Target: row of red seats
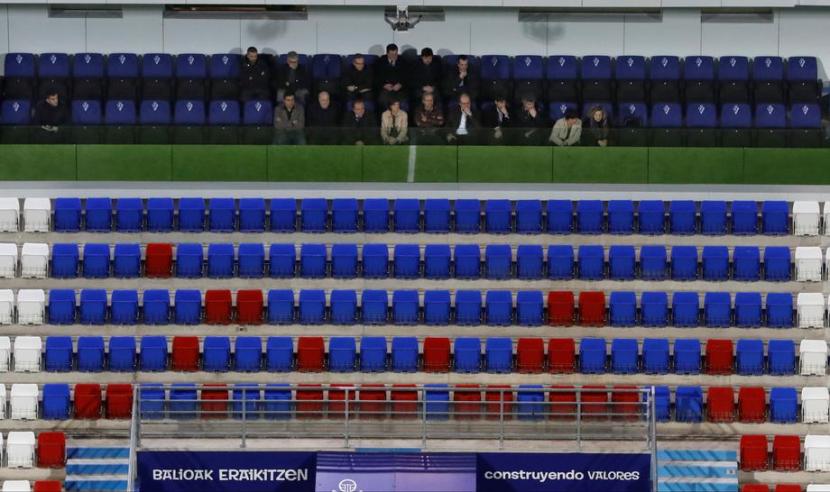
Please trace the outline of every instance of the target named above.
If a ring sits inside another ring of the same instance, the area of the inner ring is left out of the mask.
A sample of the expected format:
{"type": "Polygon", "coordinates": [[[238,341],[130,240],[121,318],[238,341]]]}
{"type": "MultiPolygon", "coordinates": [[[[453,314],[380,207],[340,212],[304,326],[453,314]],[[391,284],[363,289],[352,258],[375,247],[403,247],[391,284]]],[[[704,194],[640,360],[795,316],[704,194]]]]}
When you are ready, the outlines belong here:
{"type": "Polygon", "coordinates": [[[769,485],[763,484],[744,484],[741,488],[741,492],[771,492],[771,490],[775,492],[802,492],[802,488],[801,485],[795,484],[779,484],[775,485],[774,489],[771,489],[769,485]]]}
{"type": "Polygon", "coordinates": [[[102,408],[104,418],[115,419],[123,419],[130,418],[132,414],[132,407],[133,389],[131,384],[107,384],[105,390],[105,397],[102,393],[102,385],[94,383],[79,383],[74,385],[74,397],[75,419],[98,419],[102,417],[102,408]]]}
{"type": "Polygon", "coordinates": [[[798,471],[802,469],[801,456],[801,445],[799,435],[777,435],[773,437],[771,457],[768,451],[768,441],[766,435],[742,435],[740,442],[740,468],[745,471],[763,471],[771,468],[776,471],[798,471]]]}
{"type": "Polygon", "coordinates": [[[50,480],[40,480],[35,482],[34,481],[33,492],[63,492],[63,486],[62,482],[58,481],[50,480]]]}

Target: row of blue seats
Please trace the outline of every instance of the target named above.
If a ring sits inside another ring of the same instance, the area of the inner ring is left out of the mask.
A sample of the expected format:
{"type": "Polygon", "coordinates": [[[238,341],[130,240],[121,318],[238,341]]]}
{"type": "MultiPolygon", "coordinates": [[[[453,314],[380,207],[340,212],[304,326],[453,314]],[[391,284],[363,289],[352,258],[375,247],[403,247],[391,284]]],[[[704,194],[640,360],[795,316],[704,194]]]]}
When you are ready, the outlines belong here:
{"type": "MultiPolygon", "coordinates": [[[[496,326],[512,325],[537,326],[546,322],[544,293],[540,291],[519,291],[514,300],[511,291],[492,290],[483,295],[479,290],[458,290],[453,297],[448,290],[425,290],[422,302],[417,290],[395,290],[391,296],[384,290],[364,290],[360,296],[353,290],[333,290],[328,299],[324,290],[300,290],[297,304],[293,290],[268,290],[264,309],[261,290],[251,291],[260,298],[237,303],[235,320],[244,324],[264,322],[275,324],[380,324],[477,325],[484,323],[496,326]]],[[[667,292],[643,292],[639,300],[634,292],[617,291],[610,294],[607,316],[603,316],[611,326],[663,326],[754,327],[762,326],[789,328],[793,326],[793,299],[790,293],[767,293],[765,304],[759,292],[739,292],[733,296],[727,292],[708,292],[704,294],[702,311],[698,292],[674,292],[670,305],[667,292]]],[[[80,307],[76,307],[76,292],[70,289],[54,289],[49,291],[48,320],[49,324],[106,324],[134,325],[140,321],[146,324],[197,324],[201,322],[226,323],[234,319],[229,290],[225,300],[205,302],[204,317],[202,294],[199,290],[180,289],[175,291],[173,309],[169,290],[145,290],[141,304],[136,290],[114,290],[109,304],[104,289],[83,289],[80,295],[80,307]],[[223,314],[213,317],[212,308],[223,314]]],[[[574,297],[569,291],[564,309],[568,318],[564,323],[573,322],[574,297]]],[[[551,312],[564,308],[549,301],[548,308],[551,312]]],[[[591,309],[606,312],[604,301],[591,309]]]]}
{"type": "MultiPolygon", "coordinates": [[[[481,338],[459,337],[452,342],[452,357],[449,339],[441,339],[447,345],[441,346],[437,339],[427,339],[420,354],[416,337],[392,337],[390,352],[385,337],[362,336],[357,343],[356,337],[330,337],[327,352],[320,337],[299,337],[296,351],[291,337],[267,337],[263,356],[263,339],[253,336],[238,336],[233,343],[228,336],[209,336],[204,338],[201,351],[195,339],[193,345],[180,344],[172,336],[172,354],[168,350],[168,339],[163,336],[142,336],[138,352],[135,337],[119,336],[109,338],[107,351],[102,336],[83,336],[78,338],[76,353],[70,336],[50,336],[45,342],[45,369],[49,371],[118,372],[180,370],[201,370],[210,372],[307,371],[354,372],[413,371],[475,373],[541,372],[545,364],[544,340],[520,338],[514,359],[511,338],[490,337],[485,340],[483,355],[481,338]]],[[[576,345],[572,339],[553,339],[549,341],[547,371],[567,374],[577,369],[584,374],[601,374],[607,372],[618,374],[700,374],[704,368],[703,345],[698,339],[676,339],[671,343],[666,338],[646,338],[640,345],[636,339],[622,338],[612,339],[609,345],[604,338],[582,338],[576,345]]],[[[713,372],[749,376],[766,374],[786,376],[796,372],[795,343],[791,340],[770,340],[765,351],[764,342],[758,339],[741,339],[736,342],[734,360],[730,343],[724,366],[713,372]]],[[[707,345],[707,357],[718,357],[710,353],[707,345]]]]}
{"type": "Polygon", "coordinates": [[[787,234],[789,230],[789,204],[784,201],[763,201],[759,220],[759,203],[752,201],[712,201],[673,200],[667,204],[660,200],[644,200],[637,203],[631,200],[611,200],[606,204],[599,200],[578,200],[575,205],[571,200],[519,200],[514,203],[505,199],[487,200],[484,204],[478,199],[396,199],[391,209],[389,199],[336,199],[310,198],[302,200],[298,209],[297,200],[290,198],[271,199],[255,198],[212,198],[206,206],[203,198],[180,198],[177,207],[172,198],[149,198],[146,203],[138,198],[120,198],[113,207],[111,198],[81,198],[57,198],[54,203],[54,227],[56,231],[71,232],[82,230],[104,232],[113,230],[113,213],[116,230],[124,233],[145,230],[163,232],[170,231],[261,232],[267,230],[278,232],[387,232],[392,231],[410,233],[421,231],[439,233],[453,232],[468,233],[539,233],[628,234],[635,232],[643,234],[726,234],[787,234]]]}

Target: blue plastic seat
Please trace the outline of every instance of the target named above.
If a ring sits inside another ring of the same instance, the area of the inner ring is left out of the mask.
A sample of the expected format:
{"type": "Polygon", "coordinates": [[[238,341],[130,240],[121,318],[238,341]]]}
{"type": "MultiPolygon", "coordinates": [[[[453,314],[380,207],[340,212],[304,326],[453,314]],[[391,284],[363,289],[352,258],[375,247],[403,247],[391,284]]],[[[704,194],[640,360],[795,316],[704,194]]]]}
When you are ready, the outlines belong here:
{"type": "Polygon", "coordinates": [[[386,244],[364,244],[362,250],[362,266],[364,278],[386,278],[389,273],[389,250],[386,244]]]}
{"type": "Polygon", "coordinates": [[[50,336],[46,338],[45,346],[44,363],[45,370],[51,372],[67,372],[72,370],[73,350],[72,338],[68,336],[50,336]]]}
{"type": "Polygon", "coordinates": [[[639,202],[637,211],[638,221],[638,230],[640,234],[655,235],[663,234],[665,231],[665,206],[664,202],[657,200],[644,200],[639,202]]]}
{"type": "Polygon", "coordinates": [[[262,392],[257,383],[239,383],[234,385],[231,394],[232,401],[231,408],[233,418],[238,419],[255,420],[259,418],[259,412],[258,408],[259,402],[262,398],[262,392]]]}
{"type": "Polygon", "coordinates": [[[758,247],[754,246],[735,246],[733,253],[733,276],[735,280],[742,281],[757,281],[761,279],[760,256],[760,251],[758,247]]]}
{"type": "Polygon", "coordinates": [[[292,392],[288,384],[281,384],[267,384],[264,391],[263,414],[264,418],[271,420],[286,420],[290,419],[293,413],[292,392]]]}
{"type": "Polygon", "coordinates": [[[634,246],[626,245],[612,245],[609,249],[609,278],[613,280],[633,280],[635,277],[636,261],[636,254],[634,246]]]}
{"type": "Polygon", "coordinates": [[[109,276],[110,266],[110,249],[108,244],[94,243],[86,243],[83,249],[83,265],[82,269],[83,277],[88,278],[105,278],[109,276]]]}
{"type": "Polygon", "coordinates": [[[362,292],[361,299],[361,311],[363,323],[368,324],[381,325],[386,323],[388,318],[388,293],[384,290],[377,290],[367,289],[362,292]]]}
{"type": "Polygon", "coordinates": [[[643,245],[640,250],[640,275],[643,280],[664,280],[667,275],[667,255],[665,246],[653,245],[643,245]]]}
{"type": "Polygon", "coordinates": [[[424,292],[424,323],[428,325],[439,326],[449,325],[451,313],[451,299],[450,292],[446,290],[428,290],[424,292]]]}
{"type": "Polygon", "coordinates": [[[510,291],[492,290],[486,292],[485,300],[486,318],[487,324],[493,326],[507,326],[511,324],[513,318],[512,314],[513,308],[512,295],[510,291]]]}
{"type": "Polygon", "coordinates": [[[382,198],[370,198],[363,201],[363,228],[365,232],[372,233],[384,233],[389,231],[389,200],[382,198]]]}
{"type": "Polygon", "coordinates": [[[321,233],[327,231],[328,213],[328,204],[326,200],[322,198],[307,198],[302,200],[300,209],[301,221],[301,231],[307,232],[321,233]]]}
{"type": "Polygon", "coordinates": [[[396,232],[405,233],[415,233],[420,231],[420,201],[414,198],[412,199],[396,199],[394,202],[393,217],[394,226],[396,232]]]}
{"type": "Polygon", "coordinates": [[[82,324],[95,325],[101,325],[105,323],[107,311],[107,293],[105,289],[82,289],[80,295],[80,321],[82,324]]]}
{"type": "Polygon", "coordinates": [[[570,234],[573,230],[573,203],[569,200],[549,200],[547,203],[547,232],[551,234],[570,234]]]}
{"type": "Polygon", "coordinates": [[[606,343],[604,338],[581,338],[579,346],[580,368],[581,374],[600,374],[605,372],[606,358],[606,343]]]}
{"type": "Polygon", "coordinates": [[[141,249],[139,244],[135,243],[118,243],[114,245],[113,276],[119,278],[135,278],[139,277],[141,270],[141,249]]]}
{"type": "Polygon", "coordinates": [[[171,300],[169,292],[165,289],[150,289],[143,292],[143,319],[145,324],[152,325],[168,324],[169,320],[171,300]]]}
{"type": "Polygon", "coordinates": [[[340,233],[352,233],[357,232],[358,228],[359,207],[357,199],[353,198],[336,198],[332,200],[332,209],[331,213],[332,221],[332,231],[340,233]]]}
{"type": "Polygon", "coordinates": [[[488,373],[508,373],[512,372],[512,363],[513,359],[512,346],[512,339],[505,337],[488,337],[485,344],[486,362],[486,368],[488,373]]]}
{"type": "Polygon", "coordinates": [[[179,230],[186,232],[200,232],[204,230],[205,220],[205,203],[203,198],[187,197],[179,199],[179,230]]]}
{"type": "Polygon", "coordinates": [[[270,204],[270,230],[273,232],[293,232],[296,230],[297,218],[297,209],[296,200],[292,198],[280,198],[278,199],[271,199],[270,204]]]}
{"type": "Polygon", "coordinates": [[[544,317],[544,304],[543,293],[540,291],[518,291],[516,299],[516,319],[518,324],[522,326],[538,326],[542,325],[544,317]]]}
{"type": "Polygon", "coordinates": [[[770,389],[769,398],[769,420],[773,423],[795,423],[798,419],[798,396],[796,388],[788,387],[774,387],[770,389]]]}
{"type": "Polygon", "coordinates": [[[209,218],[208,222],[210,231],[215,232],[233,232],[236,228],[236,206],[234,198],[211,198],[209,202],[209,218]]]}
{"type": "Polygon", "coordinates": [[[180,278],[198,278],[202,276],[203,268],[203,246],[198,243],[179,243],[176,248],[176,276],[180,278]]]}
{"type": "Polygon", "coordinates": [[[147,199],[147,230],[153,232],[169,232],[173,230],[174,216],[174,202],[172,198],[168,197],[153,197],[147,199]]]}
{"type": "Polygon", "coordinates": [[[163,336],[143,336],[140,341],[139,360],[139,366],[141,371],[164,371],[167,366],[168,350],[167,339],[163,336]]]}
{"type": "Polygon", "coordinates": [[[574,274],[574,251],[572,246],[568,245],[549,245],[547,253],[548,277],[552,280],[568,280],[573,278],[574,274]]]}
{"type": "Polygon", "coordinates": [[[636,339],[624,338],[617,338],[612,340],[611,349],[611,369],[614,374],[634,374],[638,372],[638,344],[636,339]]]}
{"type": "Polygon", "coordinates": [[[538,234],[542,232],[542,205],[540,200],[518,200],[516,204],[515,217],[515,228],[517,233],[526,234],[538,234]]]}
{"type": "Polygon", "coordinates": [[[386,370],[387,348],[387,343],[385,337],[366,336],[361,338],[360,345],[360,370],[363,372],[382,372],[386,370]]]}
{"type": "Polygon", "coordinates": [[[454,201],[454,210],[455,232],[462,233],[479,233],[481,225],[481,205],[478,200],[470,199],[460,199],[454,201]]]}
{"type": "Polygon", "coordinates": [[[232,243],[212,243],[208,245],[207,256],[207,274],[208,278],[231,278],[234,274],[234,248],[232,243]]]}
{"type": "Polygon", "coordinates": [[[620,326],[618,327],[634,326],[637,321],[637,301],[635,292],[621,292],[617,291],[610,294],[609,307],[609,316],[611,326],[620,326]]]}
{"type": "Polygon", "coordinates": [[[763,342],[758,339],[739,339],[736,344],[736,373],[739,375],[762,375],[764,372],[764,349],[763,342]]]}
{"type": "Polygon", "coordinates": [[[262,278],[264,274],[264,263],[265,251],[263,243],[241,243],[238,247],[238,275],[242,278],[262,278]]]}
{"type": "Polygon", "coordinates": [[[271,244],[269,248],[269,275],[273,278],[291,278],[295,276],[296,258],[296,249],[294,244],[281,244],[271,244]]]}
{"type": "Polygon", "coordinates": [[[229,337],[223,336],[205,336],[203,343],[203,355],[202,370],[210,372],[227,372],[231,366],[231,350],[229,337]]]}
{"type": "Polygon", "coordinates": [[[291,337],[277,337],[273,336],[267,338],[266,345],[266,370],[270,372],[288,372],[292,370],[293,364],[293,342],[291,337]]]}
{"type": "Polygon", "coordinates": [[[398,279],[414,279],[420,277],[420,262],[421,254],[419,245],[415,244],[398,244],[394,246],[393,255],[393,267],[394,277],[398,279]]]}
{"type": "Polygon", "coordinates": [[[646,374],[667,374],[669,371],[669,343],[667,339],[663,338],[647,338],[643,340],[642,356],[643,370],[646,374]]]}
{"type": "Polygon", "coordinates": [[[424,250],[424,277],[430,279],[446,279],[450,277],[451,257],[451,249],[449,244],[427,244],[424,250]]]}
{"type": "Polygon", "coordinates": [[[254,197],[250,198],[239,198],[238,227],[240,232],[264,232],[266,221],[266,206],[265,199],[260,197],[254,197]]]}
{"type": "Polygon", "coordinates": [[[674,343],[674,365],[675,373],[680,374],[699,374],[701,367],[701,345],[699,340],[695,339],[676,339],[674,343]]]}
{"type": "Polygon", "coordinates": [[[43,384],[42,393],[42,418],[46,420],[68,420],[70,417],[70,389],[68,384],[52,383],[43,384]]]}
{"type": "Polygon", "coordinates": [[[609,200],[608,205],[608,232],[612,234],[632,234],[634,231],[634,206],[632,200],[609,200]]]}
{"type": "Polygon", "coordinates": [[[318,289],[302,289],[299,294],[299,322],[302,324],[309,324],[313,325],[325,323],[326,303],[325,291],[318,289]]]}
{"type": "Polygon", "coordinates": [[[512,250],[509,244],[488,244],[485,248],[485,268],[486,278],[493,280],[504,280],[512,277],[512,250]]]}
{"type": "Polygon", "coordinates": [[[791,256],[789,247],[785,246],[768,246],[764,248],[763,262],[764,266],[764,279],[768,281],[787,281],[791,280],[791,256]]]}
{"type": "Polygon", "coordinates": [[[241,336],[236,338],[235,342],[234,359],[234,370],[238,372],[256,372],[260,370],[262,357],[262,342],[259,336],[241,336]]]}
{"type": "Polygon", "coordinates": [[[81,228],[81,222],[82,212],[81,199],[74,197],[60,197],[55,199],[54,204],[54,230],[57,232],[78,232],[81,228]]]}
{"type": "Polygon", "coordinates": [[[688,422],[695,423],[703,421],[703,396],[702,389],[698,386],[678,386],[676,390],[675,399],[675,413],[677,422],[688,422]]]}
{"type": "Polygon", "coordinates": [[[670,202],[669,215],[670,230],[671,234],[682,235],[686,235],[695,234],[696,230],[696,206],[694,201],[688,200],[674,200],[670,202]]]}
{"type": "Polygon", "coordinates": [[[495,200],[491,199],[486,202],[485,207],[485,225],[487,233],[496,234],[505,234],[512,231],[512,206],[509,200],[505,199],[499,199],[495,200]]]}
{"type": "Polygon", "coordinates": [[[542,389],[543,385],[533,385],[525,384],[518,387],[516,399],[516,412],[518,420],[540,420],[546,417],[547,414],[545,406],[545,395],[542,389]]]}
{"type": "Polygon", "coordinates": [[[672,314],[674,326],[681,327],[694,327],[698,326],[699,320],[699,301],[698,294],[694,292],[675,292],[672,297],[672,314]]]}
{"type": "Polygon", "coordinates": [[[729,279],[729,251],[727,246],[704,246],[702,254],[702,271],[703,279],[709,281],[724,281],[729,279]]]}
{"type": "Polygon", "coordinates": [[[762,323],[762,305],[761,294],[758,292],[739,292],[735,294],[735,325],[742,328],[751,328],[760,327],[762,323]]]}
{"type": "Polygon", "coordinates": [[[698,262],[698,254],[696,246],[672,246],[671,251],[671,276],[673,280],[686,281],[694,280],[697,278],[698,262]]]}
{"type": "Polygon", "coordinates": [[[706,292],[704,296],[704,322],[707,327],[727,327],[731,326],[731,298],[729,292],[706,292]]]}
{"type": "Polygon", "coordinates": [[[793,296],[789,293],[768,293],[766,296],[766,321],[768,327],[781,328],[791,328],[793,325],[793,296]]]}
{"type": "Polygon", "coordinates": [[[671,407],[670,402],[670,389],[666,386],[654,386],[655,410],[655,419],[660,422],[665,422],[669,421],[671,417],[670,410],[671,407]]]}
{"type": "Polygon", "coordinates": [[[164,410],[165,402],[165,391],[160,383],[144,383],[139,386],[139,410],[141,419],[163,419],[165,414],[164,410]]]}
{"type": "Polygon", "coordinates": [[[701,226],[701,233],[708,235],[721,235],[726,234],[728,229],[727,216],[727,207],[725,201],[703,201],[700,208],[701,226]]]}
{"type": "Polygon", "coordinates": [[[544,253],[541,245],[520,245],[517,247],[516,260],[516,267],[517,277],[522,280],[541,280],[543,277],[544,253]]]}
{"type": "Polygon", "coordinates": [[[577,262],[579,275],[577,276],[582,280],[602,280],[605,276],[605,257],[604,248],[600,245],[579,245],[577,262]]]}
{"type": "Polygon", "coordinates": [[[358,248],[356,244],[344,244],[338,243],[331,246],[331,274],[333,278],[349,279],[357,277],[358,265],[358,248]]]}
{"type": "Polygon", "coordinates": [[[455,371],[462,373],[479,373],[481,364],[481,343],[479,338],[460,337],[455,339],[454,344],[454,351],[455,371]]]}
{"type": "Polygon", "coordinates": [[[48,295],[48,314],[49,324],[61,325],[70,324],[75,323],[76,307],[75,291],[71,289],[51,289],[48,295]]]}
{"type": "Polygon", "coordinates": [[[357,322],[357,293],[353,290],[332,290],[330,298],[330,319],[333,324],[346,325],[351,325],[357,322]]]}
{"type": "Polygon", "coordinates": [[[792,375],[796,372],[795,355],[795,342],[792,340],[768,340],[767,355],[769,371],[770,375],[792,375]]]}
{"type": "Polygon", "coordinates": [[[305,278],[323,278],[326,276],[327,252],[325,244],[321,244],[303,243],[300,249],[300,277],[305,278]]]}
{"type": "Polygon", "coordinates": [[[201,319],[201,291],[193,289],[177,289],[175,293],[175,300],[174,315],[176,324],[198,324],[201,319]]]}
{"type": "Polygon", "coordinates": [[[420,319],[419,295],[417,290],[394,290],[392,300],[392,318],[395,325],[410,325],[417,324],[420,319]]]}
{"type": "Polygon", "coordinates": [[[52,247],[52,261],[51,276],[54,278],[77,278],[79,262],[79,248],[77,244],[71,243],[55,243],[52,247]]]}
{"type": "Polygon", "coordinates": [[[456,244],[454,250],[454,255],[455,277],[461,279],[479,279],[481,270],[481,254],[479,246],[475,244],[456,244]]]}
{"type": "Polygon", "coordinates": [[[446,384],[424,384],[424,406],[425,418],[428,420],[448,420],[450,415],[450,401],[449,386],[446,384]]]}
{"type": "Polygon", "coordinates": [[[764,201],[762,205],[762,230],[763,234],[772,235],[785,235],[789,233],[789,204],[785,201],[764,201]]]}
{"type": "Polygon", "coordinates": [[[475,326],[481,324],[482,297],[481,292],[476,290],[457,290],[455,296],[455,311],[456,323],[459,325],[466,325],[475,326]]]}
{"type": "Polygon", "coordinates": [[[753,201],[743,201],[737,200],[732,202],[731,212],[732,224],[732,233],[738,235],[751,235],[758,233],[758,216],[757,203],[753,201]]]}
{"type": "Polygon", "coordinates": [[[356,343],[354,337],[331,337],[329,341],[329,364],[328,369],[332,372],[353,372],[356,367],[356,343]]]}
{"type": "Polygon", "coordinates": [[[663,327],[668,325],[668,296],[666,292],[643,292],[641,296],[641,322],[643,326],[654,327],[663,327]]]}
{"type": "Polygon", "coordinates": [[[171,387],[169,395],[168,410],[168,418],[177,420],[194,419],[197,417],[198,405],[198,394],[195,384],[189,383],[174,383],[171,387]]]}
{"type": "Polygon", "coordinates": [[[576,213],[577,231],[582,234],[598,234],[602,233],[604,228],[603,205],[600,200],[581,200],[577,202],[576,213]]]}
{"type": "Polygon", "coordinates": [[[136,369],[136,345],[135,338],[131,336],[114,336],[109,339],[108,362],[108,370],[112,372],[134,372],[136,369]]]}
{"type": "Polygon", "coordinates": [[[418,368],[418,342],[416,337],[407,337],[399,336],[392,339],[391,358],[391,369],[395,372],[416,372],[418,368]]]}
{"type": "Polygon", "coordinates": [[[424,223],[424,231],[430,233],[447,233],[450,231],[451,207],[449,199],[426,199],[424,203],[423,219],[424,223]]]}

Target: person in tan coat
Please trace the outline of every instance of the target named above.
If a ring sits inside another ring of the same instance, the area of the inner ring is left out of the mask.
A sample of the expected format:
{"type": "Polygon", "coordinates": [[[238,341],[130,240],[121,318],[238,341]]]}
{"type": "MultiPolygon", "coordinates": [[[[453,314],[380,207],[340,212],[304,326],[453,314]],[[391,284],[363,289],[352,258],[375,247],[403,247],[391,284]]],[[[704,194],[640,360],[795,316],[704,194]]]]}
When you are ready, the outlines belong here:
{"type": "Polygon", "coordinates": [[[582,132],[582,122],[579,117],[578,113],[574,110],[567,110],[563,117],[556,121],[552,129],[549,139],[550,142],[558,146],[571,146],[578,145],[580,141],[582,132]]]}
{"type": "Polygon", "coordinates": [[[388,109],[381,115],[381,138],[384,144],[392,145],[404,143],[408,140],[408,114],[400,108],[400,101],[394,100],[389,103],[388,109]]]}

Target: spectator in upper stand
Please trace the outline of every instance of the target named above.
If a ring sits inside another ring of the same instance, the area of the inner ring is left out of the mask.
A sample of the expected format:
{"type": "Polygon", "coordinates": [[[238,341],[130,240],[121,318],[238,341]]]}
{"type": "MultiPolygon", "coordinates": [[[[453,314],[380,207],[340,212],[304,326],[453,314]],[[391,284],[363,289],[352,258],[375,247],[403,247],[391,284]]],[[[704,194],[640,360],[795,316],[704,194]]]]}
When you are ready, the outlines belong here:
{"type": "Polygon", "coordinates": [[[342,79],[343,87],[343,92],[350,100],[359,97],[365,99],[372,99],[373,82],[372,69],[366,65],[365,57],[361,54],[354,54],[351,66],[347,68],[342,79]]]}
{"type": "Polygon", "coordinates": [[[257,49],[253,46],[248,48],[242,64],[240,78],[240,98],[243,101],[256,100],[271,100],[271,71],[266,60],[259,56],[257,49]]]}
{"type": "Polygon", "coordinates": [[[420,99],[422,94],[429,93],[438,95],[441,82],[441,70],[440,63],[436,62],[434,58],[432,49],[427,47],[422,49],[419,59],[415,62],[410,79],[412,83],[412,93],[413,99],[420,99]]]}
{"type": "Polygon", "coordinates": [[[300,145],[305,144],[304,132],[305,122],[304,108],[297,104],[293,93],[287,92],[284,95],[283,102],[275,108],[274,117],[274,124],[276,131],[276,144],[281,145],[300,145]]]}
{"type": "Polygon", "coordinates": [[[344,142],[358,145],[371,144],[376,141],[377,129],[377,124],[374,117],[371,113],[366,111],[365,102],[361,99],[357,99],[353,102],[352,111],[343,118],[342,125],[344,128],[344,142]]]}
{"type": "Polygon", "coordinates": [[[333,144],[337,143],[338,125],[338,114],[337,110],[331,103],[331,99],[330,94],[326,91],[322,91],[318,94],[317,101],[308,109],[307,120],[307,132],[309,142],[315,144],[333,144]]]}
{"type": "Polygon", "coordinates": [[[35,108],[34,117],[35,124],[40,125],[44,131],[56,132],[59,126],[66,124],[69,118],[68,110],[65,105],[61,104],[57,91],[49,91],[45,99],[38,102],[35,108]]]}
{"type": "Polygon", "coordinates": [[[607,146],[609,141],[610,125],[606,111],[600,106],[595,106],[590,109],[589,115],[584,124],[583,138],[587,146],[599,146],[603,147],[607,146]]]}
{"type": "Polygon", "coordinates": [[[505,134],[504,129],[509,128],[512,126],[510,113],[505,95],[498,94],[495,98],[493,108],[485,112],[483,116],[483,125],[488,128],[492,128],[493,132],[489,139],[490,143],[497,144],[503,143],[507,140],[511,140],[505,134]]]}
{"type": "Polygon", "coordinates": [[[544,138],[540,129],[546,126],[546,122],[543,115],[536,106],[536,101],[531,97],[526,97],[522,99],[522,110],[519,115],[518,121],[518,125],[521,129],[521,140],[524,145],[540,145],[544,138]]]}
{"type": "Polygon", "coordinates": [[[443,90],[442,94],[446,97],[451,99],[459,96],[462,94],[468,94],[473,100],[478,97],[480,83],[478,78],[475,73],[471,70],[469,58],[465,55],[458,56],[457,65],[451,69],[445,76],[443,83],[443,90]]]}
{"type": "Polygon", "coordinates": [[[474,142],[479,124],[478,118],[474,113],[472,107],[472,101],[469,95],[464,93],[459,96],[459,105],[449,113],[446,127],[448,131],[447,140],[450,143],[468,144],[474,142]]]}
{"type": "Polygon", "coordinates": [[[298,104],[305,105],[306,99],[309,93],[310,81],[305,67],[299,65],[299,57],[296,52],[290,51],[286,57],[286,63],[278,67],[277,72],[277,101],[282,102],[285,92],[292,92],[298,104]]]}
{"type": "Polygon", "coordinates": [[[403,61],[399,56],[398,47],[394,44],[389,44],[386,48],[386,54],[377,60],[375,73],[376,85],[378,92],[378,103],[383,106],[388,106],[392,100],[400,100],[404,86],[405,79],[407,75],[403,61]]]}
{"type": "Polygon", "coordinates": [[[444,123],[444,116],[440,108],[435,104],[436,96],[432,93],[424,93],[421,97],[421,103],[415,111],[414,118],[414,122],[417,129],[416,137],[419,143],[436,143],[441,141],[438,135],[439,128],[443,127],[444,123]]]}
{"type": "Polygon", "coordinates": [[[582,123],[577,112],[572,109],[568,109],[562,118],[558,119],[553,126],[549,139],[550,142],[558,146],[572,146],[577,145],[580,141],[582,130],[582,123]]]}
{"type": "Polygon", "coordinates": [[[393,100],[389,105],[387,110],[381,115],[381,140],[386,144],[392,145],[404,143],[408,140],[408,116],[406,112],[401,109],[399,101],[393,100]]]}

